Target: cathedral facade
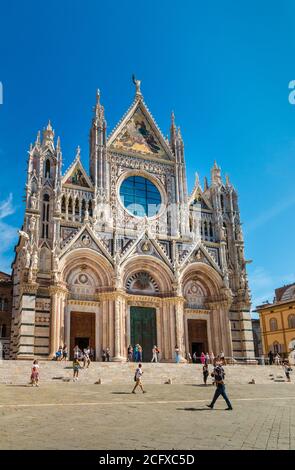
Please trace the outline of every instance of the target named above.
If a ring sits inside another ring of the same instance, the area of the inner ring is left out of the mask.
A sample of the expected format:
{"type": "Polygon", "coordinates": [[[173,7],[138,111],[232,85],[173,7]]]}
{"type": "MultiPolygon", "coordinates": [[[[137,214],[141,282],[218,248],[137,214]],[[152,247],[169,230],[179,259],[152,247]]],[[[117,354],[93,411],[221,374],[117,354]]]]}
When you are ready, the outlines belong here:
{"type": "Polygon", "coordinates": [[[209,351],[231,357],[253,358],[254,354],[246,264],[237,193],[228,178],[223,182],[220,169],[215,162],[211,172],[211,181],[201,185],[197,176],[193,191],[188,194],[183,140],[172,113],[169,138],[164,138],[143,99],[139,81],[135,80],[136,90],[134,101],[114,130],[107,136],[104,111],[98,92],[90,132],[89,175],[82,165],[79,147],[71,167],[62,175],[62,154],[60,140],[56,139],[50,122],[29,149],[26,189],[26,206],[23,226],[20,231],[13,264],[13,301],[10,355],[11,359],[52,358],[60,346],[67,344],[71,356],[75,344],[82,348],[90,345],[99,361],[103,349],[110,348],[113,361],[126,361],[128,345],[142,344],[143,360],[150,361],[153,345],[160,347],[162,361],[173,361],[176,345],[184,359],[187,352],[200,354],[209,351]]]}

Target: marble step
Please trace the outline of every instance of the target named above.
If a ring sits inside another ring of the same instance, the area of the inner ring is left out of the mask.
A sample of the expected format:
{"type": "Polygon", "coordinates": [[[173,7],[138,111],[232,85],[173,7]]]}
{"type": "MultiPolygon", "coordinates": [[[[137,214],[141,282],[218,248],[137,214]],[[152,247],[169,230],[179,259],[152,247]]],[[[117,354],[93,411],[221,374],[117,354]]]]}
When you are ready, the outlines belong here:
{"type": "MultiPolygon", "coordinates": [[[[143,380],[147,383],[162,384],[171,381],[175,384],[200,384],[203,382],[202,377],[202,366],[199,364],[143,363],[143,369],[144,373],[143,380]]],[[[132,383],[136,366],[136,363],[109,363],[93,362],[88,369],[81,369],[79,373],[79,382],[92,384],[96,382],[100,379],[102,383],[132,383]]],[[[247,384],[254,379],[256,384],[267,384],[276,382],[277,380],[284,381],[285,377],[282,368],[277,366],[243,365],[229,365],[225,366],[226,378],[226,383],[241,384],[247,384]]],[[[0,362],[0,383],[13,384],[23,384],[27,383],[29,379],[32,361],[4,361],[0,362]]],[[[43,383],[57,383],[71,380],[73,375],[72,366],[72,362],[39,361],[40,369],[40,381],[43,383]]],[[[212,383],[210,375],[207,383],[212,383]]],[[[209,366],[209,373],[213,367],[209,366]]]]}

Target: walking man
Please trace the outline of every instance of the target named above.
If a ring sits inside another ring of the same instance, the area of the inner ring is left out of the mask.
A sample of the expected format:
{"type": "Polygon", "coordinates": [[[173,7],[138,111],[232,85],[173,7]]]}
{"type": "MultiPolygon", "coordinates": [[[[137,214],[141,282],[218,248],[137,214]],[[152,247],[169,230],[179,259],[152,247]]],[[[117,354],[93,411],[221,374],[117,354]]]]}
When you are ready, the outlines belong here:
{"type": "Polygon", "coordinates": [[[142,369],[142,365],[143,364],[139,363],[135,373],[134,380],[136,383],[132,391],[133,394],[137,393],[135,391],[138,386],[140,387],[143,393],[146,393],[143,388],[142,381],[141,383],[141,378],[143,373],[142,369]]]}
{"type": "Polygon", "coordinates": [[[221,362],[219,358],[217,359],[215,365],[214,370],[211,375],[214,377],[214,380],[216,387],[215,393],[211,403],[209,405],[205,405],[209,408],[213,409],[214,405],[216,401],[220,395],[223,397],[226,402],[227,406],[226,410],[231,410],[233,409],[231,404],[228,398],[226,393],[224,381],[225,373],[221,362]]]}

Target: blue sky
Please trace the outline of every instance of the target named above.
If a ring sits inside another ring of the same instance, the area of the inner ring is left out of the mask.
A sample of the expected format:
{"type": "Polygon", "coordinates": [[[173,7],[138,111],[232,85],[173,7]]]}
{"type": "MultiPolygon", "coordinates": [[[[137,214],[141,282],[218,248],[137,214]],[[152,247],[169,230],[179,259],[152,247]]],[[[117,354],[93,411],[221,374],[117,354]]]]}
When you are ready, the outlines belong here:
{"type": "Polygon", "coordinates": [[[134,72],[142,81],[142,90],[147,104],[164,134],[168,134],[170,113],[173,108],[183,134],[188,172],[189,188],[193,187],[195,170],[202,178],[209,175],[214,158],[239,191],[240,205],[246,244],[246,257],[253,260],[249,273],[254,305],[273,296],[274,288],[295,280],[294,219],[295,197],[294,186],[295,164],[295,107],[288,102],[288,83],[295,78],[295,40],[294,29],[295,5],[292,1],[210,1],[186,0],[182,2],[161,0],[113,2],[63,0],[44,3],[31,0],[27,2],[9,2],[1,5],[0,54],[0,77],[4,90],[4,102],[0,107],[0,157],[2,165],[0,189],[0,270],[9,270],[17,229],[22,223],[24,207],[23,201],[28,146],[50,118],[56,133],[61,139],[65,170],[72,161],[76,147],[80,145],[84,164],[88,168],[88,136],[96,90],[100,88],[110,132],[132,101],[134,94],[131,76],[134,72]]]}

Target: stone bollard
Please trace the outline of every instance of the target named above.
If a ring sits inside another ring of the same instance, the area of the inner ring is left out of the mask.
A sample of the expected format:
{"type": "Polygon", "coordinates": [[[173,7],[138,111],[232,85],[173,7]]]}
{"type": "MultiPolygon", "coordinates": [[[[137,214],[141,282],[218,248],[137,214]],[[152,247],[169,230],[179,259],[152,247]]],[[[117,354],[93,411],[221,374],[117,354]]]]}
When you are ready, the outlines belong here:
{"type": "Polygon", "coordinates": [[[164,383],[167,384],[172,384],[172,379],[170,378],[164,383]]]}

